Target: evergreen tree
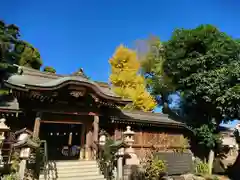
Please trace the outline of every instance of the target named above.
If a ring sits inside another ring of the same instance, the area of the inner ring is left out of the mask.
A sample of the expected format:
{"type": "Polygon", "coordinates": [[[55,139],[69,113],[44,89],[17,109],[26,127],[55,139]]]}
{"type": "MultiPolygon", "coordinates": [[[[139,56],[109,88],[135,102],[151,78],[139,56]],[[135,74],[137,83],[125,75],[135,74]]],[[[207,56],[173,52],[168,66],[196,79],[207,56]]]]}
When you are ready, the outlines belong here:
{"type": "Polygon", "coordinates": [[[149,85],[153,91],[153,95],[161,95],[166,97],[174,91],[179,92],[181,99],[179,113],[178,113],[193,130],[201,152],[208,152],[209,173],[211,173],[213,160],[215,151],[221,144],[221,140],[219,134],[219,126],[222,121],[228,121],[240,118],[239,102],[240,100],[240,49],[239,42],[222,32],[212,25],[202,25],[193,29],[176,29],[169,41],[163,43],[159,47],[157,42],[155,46],[150,46],[150,49],[143,64],[144,75],[150,77],[149,85]]]}

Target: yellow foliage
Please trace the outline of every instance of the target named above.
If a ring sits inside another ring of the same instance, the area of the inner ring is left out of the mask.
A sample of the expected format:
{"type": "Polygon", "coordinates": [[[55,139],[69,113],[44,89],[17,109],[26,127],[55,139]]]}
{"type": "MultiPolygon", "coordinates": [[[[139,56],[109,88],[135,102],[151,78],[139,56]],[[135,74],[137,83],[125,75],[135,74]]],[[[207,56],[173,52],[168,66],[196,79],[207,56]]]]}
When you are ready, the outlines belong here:
{"type": "Polygon", "coordinates": [[[140,68],[140,64],[137,58],[137,56],[136,52],[127,48],[122,45],[120,45],[116,50],[116,51],[113,56],[109,61],[111,65],[111,70],[112,74],[110,76],[110,80],[113,87],[114,92],[122,97],[127,98],[129,98],[134,102],[130,105],[126,106],[126,108],[137,109],[145,111],[150,111],[154,109],[156,105],[155,101],[147,91],[145,87],[145,81],[143,77],[138,73],[140,68]]]}
{"type": "Polygon", "coordinates": [[[117,73],[123,70],[127,70],[134,71],[137,73],[140,67],[140,63],[137,60],[137,56],[136,52],[127,48],[122,45],[120,45],[117,49],[113,57],[109,61],[112,67],[112,72],[114,73],[118,72],[117,73]]]}

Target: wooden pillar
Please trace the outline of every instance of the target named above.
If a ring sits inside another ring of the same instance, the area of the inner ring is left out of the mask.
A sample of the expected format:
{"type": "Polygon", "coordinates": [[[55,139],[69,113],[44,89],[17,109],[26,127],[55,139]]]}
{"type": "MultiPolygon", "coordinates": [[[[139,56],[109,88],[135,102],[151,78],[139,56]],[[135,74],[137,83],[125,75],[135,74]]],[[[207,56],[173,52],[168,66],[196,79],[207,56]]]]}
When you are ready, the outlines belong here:
{"type": "Polygon", "coordinates": [[[81,134],[80,138],[81,144],[80,151],[79,160],[83,160],[85,155],[85,147],[84,149],[85,141],[85,126],[83,123],[81,126],[81,134]]]}
{"type": "Polygon", "coordinates": [[[41,121],[40,123],[42,114],[41,112],[37,112],[36,115],[34,126],[33,132],[33,136],[35,137],[39,137],[40,127],[40,125],[41,121]]]}
{"type": "Polygon", "coordinates": [[[117,140],[118,130],[117,124],[114,124],[114,141],[116,141],[117,140]]]}
{"type": "Polygon", "coordinates": [[[99,128],[99,116],[94,116],[93,127],[93,139],[96,144],[98,142],[99,128]]]}
{"type": "Polygon", "coordinates": [[[122,132],[120,128],[121,127],[119,127],[116,125],[115,124],[114,137],[115,142],[117,140],[121,140],[122,138],[122,132]]]}
{"type": "Polygon", "coordinates": [[[86,123],[86,137],[85,152],[85,160],[91,160],[91,152],[92,136],[92,126],[89,122],[87,125],[86,123]]]}
{"type": "Polygon", "coordinates": [[[92,151],[93,155],[92,153],[93,157],[91,157],[95,159],[97,158],[98,148],[98,144],[99,128],[99,116],[94,115],[96,116],[94,116],[93,125],[93,140],[92,144],[93,152],[92,151]]]}

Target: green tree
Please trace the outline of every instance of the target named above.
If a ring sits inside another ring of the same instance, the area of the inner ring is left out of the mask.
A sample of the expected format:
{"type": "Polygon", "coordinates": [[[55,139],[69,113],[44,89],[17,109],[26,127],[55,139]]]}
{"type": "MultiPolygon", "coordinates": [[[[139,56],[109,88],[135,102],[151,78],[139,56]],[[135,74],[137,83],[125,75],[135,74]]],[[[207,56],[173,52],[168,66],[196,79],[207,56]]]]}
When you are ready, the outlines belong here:
{"type": "Polygon", "coordinates": [[[0,21],[0,70],[4,70],[5,68],[8,72],[14,63],[15,64],[30,67],[36,69],[40,69],[41,65],[42,67],[42,62],[39,51],[26,41],[20,40],[20,35],[19,28],[15,25],[11,24],[9,25],[5,23],[2,21],[0,21]]]}
{"type": "Polygon", "coordinates": [[[227,121],[240,116],[239,108],[240,96],[240,86],[239,82],[240,74],[240,58],[239,60],[240,46],[236,41],[224,33],[219,31],[216,27],[209,25],[203,25],[193,29],[188,30],[182,29],[176,30],[173,34],[172,38],[165,45],[166,59],[163,66],[165,74],[171,78],[173,83],[182,94],[184,101],[183,107],[184,117],[186,117],[196,129],[196,135],[202,144],[204,144],[210,149],[209,158],[209,167],[211,172],[213,156],[213,151],[219,143],[219,138],[217,138],[219,125],[223,120],[227,121]]]}
{"type": "Polygon", "coordinates": [[[8,90],[4,89],[2,86],[2,81],[6,75],[6,72],[16,72],[17,68],[12,65],[16,62],[15,61],[14,54],[12,48],[13,50],[13,44],[16,43],[19,36],[19,28],[14,25],[7,25],[2,21],[0,21],[0,94],[8,94],[8,90]]]}
{"type": "Polygon", "coordinates": [[[147,91],[145,87],[145,82],[144,77],[142,77],[139,73],[140,68],[140,64],[138,60],[137,61],[137,56],[136,52],[127,48],[122,45],[120,45],[116,50],[114,55],[113,56],[109,61],[111,65],[111,70],[112,74],[110,75],[110,79],[112,86],[113,90],[119,95],[122,97],[126,98],[130,98],[133,102],[132,104],[127,106],[126,108],[143,110],[144,111],[151,111],[155,108],[156,104],[155,100],[152,97],[147,91]]]}
{"type": "Polygon", "coordinates": [[[47,72],[54,73],[55,75],[56,71],[53,67],[49,66],[45,66],[43,70],[45,72],[47,72]]]}
{"type": "Polygon", "coordinates": [[[26,42],[21,41],[21,42],[15,44],[15,50],[14,52],[16,60],[16,64],[20,65],[21,66],[29,67],[35,69],[40,70],[41,67],[43,63],[42,64],[42,59],[41,59],[39,51],[30,44],[26,42]]]}
{"type": "MultiPolygon", "coordinates": [[[[240,47],[236,40],[233,39],[226,34],[220,31],[215,27],[211,25],[202,25],[194,29],[178,29],[174,31],[171,39],[163,44],[164,54],[164,61],[162,65],[162,72],[159,73],[155,66],[151,70],[158,75],[154,77],[163,77],[163,75],[170,79],[171,83],[176,91],[180,92],[182,101],[181,104],[181,112],[180,114],[193,129],[200,145],[209,150],[209,165],[211,171],[213,156],[213,152],[220,142],[218,131],[219,124],[223,121],[228,121],[235,118],[239,118],[240,114],[239,101],[240,103],[240,84],[239,80],[240,76],[240,61],[239,57],[240,53],[240,47]]],[[[151,85],[153,89],[157,89],[159,87],[159,83],[152,83],[151,85]]],[[[162,88],[156,91],[156,94],[162,94],[162,88]]],[[[172,92],[170,89],[166,92],[172,92]]]]}
{"type": "MultiPolygon", "coordinates": [[[[213,26],[209,25],[202,25],[194,29],[186,30],[184,29],[176,30],[173,34],[172,38],[165,45],[166,59],[164,63],[164,71],[168,77],[170,77],[177,90],[181,91],[184,98],[188,103],[195,108],[193,105],[197,104],[201,109],[194,110],[194,114],[198,112],[205,115],[208,122],[213,122],[218,126],[223,120],[227,121],[239,117],[240,84],[239,80],[240,76],[240,61],[239,57],[240,53],[240,45],[233,39],[213,26]]],[[[192,114],[192,112],[188,112],[188,114],[192,114]]],[[[199,122],[203,122],[202,118],[199,122]]]]}
{"type": "Polygon", "coordinates": [[[163,107],[163,111],[167,111],[169,102],[169,95],[170,95],[175,92],[175,88],[171,80],[165,73],[163,69],[163,64],[165,60],[164,48],[163,44],[158,37],[156,37],[152,36],[146,40],[141,41],[141,46],[145,48],[141,48],[143,49],[138,48],[136,48],[141,50],[137,51],[141,65],[141,72],[142,74],[145,78],[147,83],[147,87],[149,91],[154,96],[155,96],[158,101],[158,105],[164,106],[163,107]]]}
{"type": "Polygon", "coordinates": [[[15,60],[13,50],[11,50],[15,47],[13,46],[17,41],[17,40],[19,37],[19,30],[17,26],[13,25],[8,25],[6,24],[2,21],[0,21],[0,65],[1,77],[3,76],[2,71],[3,70],[5,69],[11,71],[15,69],[11,65],[15,63],[15,60]]]}
{"type": "Polygon", "coordinates": [[[0,94],[8,94],[8,90],[4,89],[3,85],[2,87],[2,82],[4,78],[8,76],[9,73],[12,73],[17,72],[17,67],[13,64],[30,67],[39,70],[42,65],[42,62],[39,51],[30,44],[22,40],[20,40],[20,31],[18,27],[16,25],[12,24],[7,24],[2,21],[0,21],[0,94]]]}

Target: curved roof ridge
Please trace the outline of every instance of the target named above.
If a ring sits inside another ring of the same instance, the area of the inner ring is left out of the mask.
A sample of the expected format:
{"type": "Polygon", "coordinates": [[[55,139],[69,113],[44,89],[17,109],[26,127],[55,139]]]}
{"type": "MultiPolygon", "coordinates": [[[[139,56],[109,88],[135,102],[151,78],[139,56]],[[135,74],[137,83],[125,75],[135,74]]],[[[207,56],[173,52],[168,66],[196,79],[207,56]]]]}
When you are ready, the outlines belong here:
{"type": "Polygon", "coordinates": [[[134,110],[132,111],[126,110],[122,110],[119,119],[129,121],[135,120],[139,120],[141,122],[163,124],[176,125],[181,126],[185,126],[185,123],[182,122],[168,116],[170,115],[166,114],[158,113],[146,112],[134,110]]]}
{"type": "Polygon", "coordinates": [[[45,88],[45,90],[57,89],[62,87],[65,85],[73,84],[87,86],[85,87],[90,87],[95,91],[101,96],[104,98],[110,98],[111,100],[125,102],[123,103],[128,103],[132,101],[129,99],[125,99],[119,96],[113,92],[111,90],[109,87],[102,87],[96,82],[82,76],[78,75],[70,75],[66,76],[53,74],[25,67],[20,66],[16,66],[20,69],[18,69],[18,73],[16,73],[12,75],[6,80],[5,81],[6,86],[13,88],[22,88],[22,90],[41,88],[45,88]]]}
{"type": "MultiPolygon", "coordinates": [[[[71,75],[56,74],[48,72],[46,72],[42,71],[27,67],[23,66],[15,65],[16,66],[19,68],[21,68],[23,70],[23,74],[21,75],[41,76],[39,77],[41,77],[54,79],[68,77],[79,77],[78,75],[70,74],[71,75]]],[[[93,82],[97,84],[98,86],[106,88],[111,89],[108,85],[108,83],[107,82],[97,81],[91,81],[93,82]]],[[[90,81],[92,80],[88,80],[90,81]]]]}
{"type": "MultiPolygon", "coordinates": [[[[15,65],[16,66],[20,69],[22,70],[22,75],[40,76],[41,77],[55,79],[59,78],[72,77],[80,77],[87,80],[88,79],[84,77],[79,75],[73,74],[69,74],[65,75],[61,74],[58,74],[47,72],[42,71],[35,69],[27,67],[15,65]]],[[[93,82],[94,82],[96,81],[91,81],[93,82]]],[[[92,80],[88,80],[90,81],[92,80]]]]}
{"type": "Polygon", "coordinates": [[[65,77],[61,77],[57,79],[52,80],[48,82],[36,84],[36,86],[40,86],[44,87],[53,86],[60,84],[67,81],[76,81],[87,82],[97,86],[100,86],[98,85],[92,81],[90,80],[88,80],[80,76],[63,76],[65,77]]]}
{"type": "Polygon", "coordinates": [[[61,77],[65,77],[62,75],[56,74],[48,72],[45,72],[31,68],[27,67],[21,66],[16,65],[18,68],[22,70],[22,75],[25,75],[38,76],[42,77],[47,78],[55,79],[61,77]]]}
{"type": "MultiPolygon", "coordinates": [[[[45,83],[37,83],[36,85],[42,86],[46,86],[59,82],[61,83],[62,82],[70,80],[81,81],[88,82],[96,86],[101,89],[100,87],[109,89],[110,91],[111,89],[112,88],[105,86],[107,85],[102,86],[103,82],[99,83],[95,81],[91,80],[88,79],[82,76],[77,75],[73,74],[67,75],[63,75],[46,72],[40,71],[32,68],[21,66],[15,65],[22,70],[22,75],[27,75],[41,77],[46,78],[53,79],[54,82],[50,81],[45,83]]],[[[114,96],[119,97],[119,96],[114,93],[114,96]]]]}
{"type": "Polygon", "coordinates": [[[123,110],[123,112],[134,114],[147,115],[156,116],[169,117],[169,115],[167,114],[160,113],[150,112],[146,112],[139,110],[123,110]]]}

